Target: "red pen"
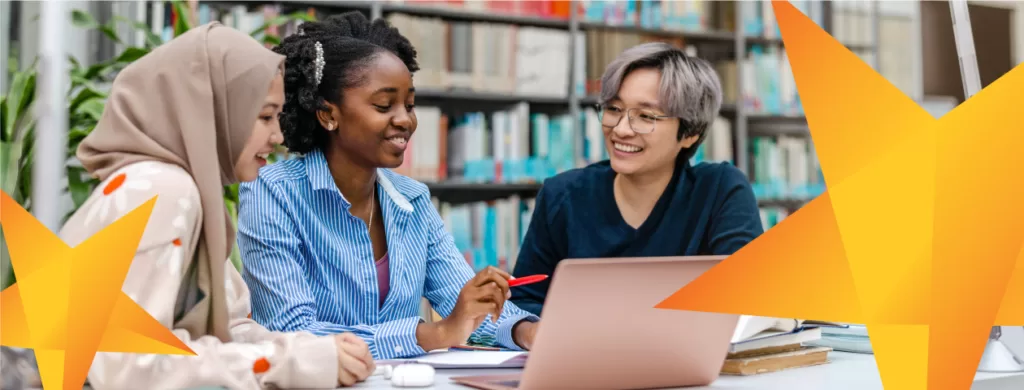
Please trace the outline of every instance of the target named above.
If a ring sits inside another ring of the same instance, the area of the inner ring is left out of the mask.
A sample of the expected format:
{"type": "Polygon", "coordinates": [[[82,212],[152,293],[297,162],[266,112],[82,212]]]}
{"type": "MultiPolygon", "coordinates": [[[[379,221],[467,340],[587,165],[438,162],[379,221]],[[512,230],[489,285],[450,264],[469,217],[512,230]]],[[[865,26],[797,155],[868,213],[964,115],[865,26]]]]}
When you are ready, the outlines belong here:
{"type": "Polygon", "coordinates": [[[549,275],[533,275],[527,276],[520,278],[516,278],[508,281],[509,287],[515,287],[534,283],[542,281],[547,279],[549,275]]]}

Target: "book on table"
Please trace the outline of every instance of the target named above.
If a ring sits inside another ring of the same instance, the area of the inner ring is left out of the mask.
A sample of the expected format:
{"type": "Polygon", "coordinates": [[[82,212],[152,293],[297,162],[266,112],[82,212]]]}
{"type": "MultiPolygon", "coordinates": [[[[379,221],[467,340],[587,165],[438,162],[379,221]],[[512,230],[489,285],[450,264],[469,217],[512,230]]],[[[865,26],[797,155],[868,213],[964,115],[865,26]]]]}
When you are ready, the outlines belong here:
{"type": "Polygon", "coordinates": [[[832,348],[806,345],[822,338],[822,327],[843,327],[843,324],[807,320],[751,316],[741,316],[730,345],[726,359],[723,365],[722,373],[732,375],[749,375],[827,363],[828,354],[832,348]]]}

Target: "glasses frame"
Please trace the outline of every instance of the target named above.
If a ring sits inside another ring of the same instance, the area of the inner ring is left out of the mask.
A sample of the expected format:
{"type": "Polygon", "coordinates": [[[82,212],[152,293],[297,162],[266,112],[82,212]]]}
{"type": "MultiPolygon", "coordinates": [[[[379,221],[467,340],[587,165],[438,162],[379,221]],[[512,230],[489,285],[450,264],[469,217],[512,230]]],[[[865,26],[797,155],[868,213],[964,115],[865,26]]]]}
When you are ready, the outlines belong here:
{"type": "Polygon", "coordinates": [[[654,132],[657,128],[658,122],[664,119],[676,118],[670,115],[651,115],[656,119],[650,131],[638,131],[633,124],[633,121],[636,115],[634,113],[643,109],[634,107],[625,109],[625,115],[619,117],[617,121],[614,125],[610,126],[605,125],[603,119],[604,113],[604,109],[611,105],[607,104],[594,104],[598,112],[598,116],[602,126],[613,128],[617,127],[621,122],[624,117],[628,118],[627,123],[632,131],[639,134],[649,134],[654,132]]]}

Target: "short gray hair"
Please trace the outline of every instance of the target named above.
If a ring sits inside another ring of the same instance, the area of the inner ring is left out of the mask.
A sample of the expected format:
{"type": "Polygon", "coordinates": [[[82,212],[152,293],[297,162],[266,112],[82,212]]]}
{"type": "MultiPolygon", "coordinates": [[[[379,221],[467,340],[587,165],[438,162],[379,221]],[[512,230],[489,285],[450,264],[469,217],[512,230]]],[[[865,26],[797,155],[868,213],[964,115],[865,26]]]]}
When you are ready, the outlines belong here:
{"type": "Polygon", "coordinates": [[[717,118],[722,102],[722,89],[718,74],[706,60],[689,56],[682,50],[664,42],[652,42],[638,45],[624,51],[608,65],[601,79],[601,88],[600,103],[605,104],[617,96],[623,80],[633,70],[641,68],[658,68],[661,73],[661,82],[658,101],[667,115],[680,118],[681,124],[676,139],[699,135],[698,141],[690,149],[695,150],[703,140],[711,123],[717,118]]]}

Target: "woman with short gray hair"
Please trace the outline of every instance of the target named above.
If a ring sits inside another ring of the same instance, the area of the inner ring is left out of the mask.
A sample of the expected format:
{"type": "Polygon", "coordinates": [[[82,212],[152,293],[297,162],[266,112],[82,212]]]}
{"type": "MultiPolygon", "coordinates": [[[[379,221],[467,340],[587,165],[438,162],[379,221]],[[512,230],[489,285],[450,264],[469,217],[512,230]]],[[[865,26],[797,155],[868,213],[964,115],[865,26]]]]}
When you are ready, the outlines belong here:
{"type": "MultiPolygon", "coordinates": [[[[722,99],[719,77],[707,61],[690,56],[669,44],[657,42],[638,45],[623,52],[607,67],[602,79],[599,114],[610,159],[583,168],[573,169],[546,180],[536,200],[535,210],[522,244],[513,276],[518,277],[535,274],[552,274],[561,259],[664,256],[729,255],[763,233],[758,206],[747,177],[729,163],[703,163],[691,165],[689,161],[705,138],[710,125],[718,115],[722,99]]],[[[519,307],[540,315],[550,282],[546,281],[512,289],[512,301],[519,307]]]]}

